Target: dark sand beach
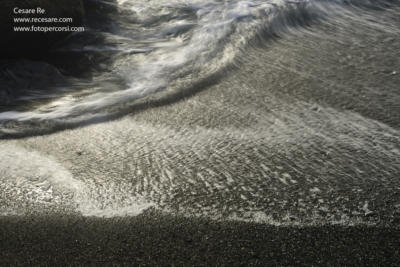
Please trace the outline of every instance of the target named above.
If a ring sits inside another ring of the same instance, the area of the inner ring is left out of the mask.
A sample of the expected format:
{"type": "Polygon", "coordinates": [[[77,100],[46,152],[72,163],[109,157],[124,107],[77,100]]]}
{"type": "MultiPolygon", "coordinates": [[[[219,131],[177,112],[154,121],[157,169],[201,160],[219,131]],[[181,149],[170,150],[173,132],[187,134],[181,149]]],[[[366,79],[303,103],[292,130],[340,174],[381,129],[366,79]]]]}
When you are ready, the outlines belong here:
{"type": "Polygon", "coordinates": [[[12,217],[0,219],[1,257],[0,264],[16,266],[37,265],[63,265],[164,266],[168,265],[181,266],[216,266],[236,266],[240,265],[253,266],[395,266],[400,262],[399,245],[400,232],[389,228],[358,226],[354,227],[332,226],[292,227],[277,227],[259,224],[232,222],[220,223],[204,219],[174,217],[169,215],[164,216],[150,211],[136,217],[111,219],[87,218],[72,216],[52,216],[16,218],[12,217]]]}

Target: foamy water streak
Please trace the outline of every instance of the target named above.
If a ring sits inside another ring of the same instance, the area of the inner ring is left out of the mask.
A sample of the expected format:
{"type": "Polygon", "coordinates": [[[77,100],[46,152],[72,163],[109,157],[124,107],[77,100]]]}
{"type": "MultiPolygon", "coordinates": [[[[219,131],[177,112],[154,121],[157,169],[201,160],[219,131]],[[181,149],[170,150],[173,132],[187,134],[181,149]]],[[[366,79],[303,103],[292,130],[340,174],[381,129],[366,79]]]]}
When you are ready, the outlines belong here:
{"type": "Polygon", "coordinates": [[[190,1],[186,0],[172,1],[141,1],[119,0],[118,5],[118,28],[112,32],[102,33],[105,38],[114,44],[98,46],[92,45],[64,48],[73,51],[119,51],[110,67],[111,73],[101,73],[94,77],[94,81],[101,85],[86,85],[91,93],[72,92],[46,104],[41,105],[29,111],[7,111],[0,113],[0,121],[20,121],[39,120],[74,119],[83,120],[104,114],[105,108],[125,103],[131,103],[136,100],[166,89],[178,86],[180,80],[195,82],[219,71],[234,61],[237,54],[243,50],[251,39],[265,26],[275,24],[279,27],[286,27],[287,21],[281,18],[281,13],[288,8],[297,8],[301,3],[309,1],[286,1],[282,0],[264,1],[190,1]],[[125,84],[124,88],[113,89],[101,83],[110,77],[117,77],[125,84]]]}
{"type": "Polygon", "coordinates": [[[52,211],[67,211],[78,212],[85,216],[113,217],[116,216],[134,216],[139,214],[144,210],[154,205],[154,204],[139,197],[131,196],[123,203],[118,203],[113,195],[117,193],[111,185],[106,186],[107,192],[101,191],[101,185],[99,184],[95,186],[74,178],[73,174],[67,169],[54,157],[29,149],[20,146],[14,142],[10,143],[0,143],[0,188],[3,195],[0,199],[0,216],[15,215],[25,215],[28,213],[38,213],[52,211]],[[111,199],[115,202],[111,204],[107,204],[111,199]],[[103,195],[95,195],[100,192],[103,195]]]}
{"type": "MultiPolygon", "coordinates": [[[[400,154],[398,71],[398,17],[396,11],[381,13],[369,10],[353,15],[359,6],[335,5],[341,1],[309,1],[304,5],[286,2],[238,1],[189,2],[185,1],[120,1],[115,32],[101,32],[106,44],[98,45],[73,42],[62,49],[77,51],[112,52],[115,58],[109,65],[111,73],[98,72],[89,87],[36,106],[23,113],[9,110],[1,114],[4,128],[7,120],[28,122],[10,124],[6,131],[17,134],[21,125],[34,128],[31,120],[49,119],[63,123],[72,119],[80,120],[113,111],[102,109],[154,94],[182,89],[179,85],[187,85],[216,73],[231,63],[236,65],[217,82],[183,100],[144,109],[136,114],[104,123],[18,139],[0,140],[0,215],[69,211],[88,216],[135,216],[150,207],[180,215],[251,221],[276,225],[355,224],[383,224],[398,225],[400,210],[399,194],[400,154]],[[310,13],[323,15],[330,12],[341,14],[340,19],[319,21],[309,27],[297,27],[308,23],[310,13]],[[258,46],[256,40],[262,32],[286,35],[258,46]],[[115,76],[123,85],[112,87],[115,76]]],[[[46,121],[43,128],[52,126],[46,121]]]]}
{"type": "MultiPolygon", "coordinates": [[[[392,175],[399,171],[399,131],[352,113],[343,113],[330,109],[321,109],[318,113],[319,120],[333,122],[317,129],[311,125],[316,115],[312,113],[307,114],[303,103],[295,103],[290,109],[279,114],[280,120],[272,113],[252,129],[239,130],[234,128],[217,129],[163,126],[127,118],[109,123],[93,125],[79,129],[0,144],[0,186],[3,193],[0,215],[24,215],[28,212],[37,213],[50,210],[59,212],[65,209],[87,216],[109,217],[124,216],[135,216],[152,207],[164,212],[173,212],[186,216],[209,217],[215,219],[252,221],[276,225],[355,224],[375,224],[376,220],[367,216],[380,211],[370,203],[368,187],[377,185],[382,191],[378,195],[393,191],[397,184],[392,175]],[[25,147],[39,147],[40,152],[25,147]],[[272,128],[268,123],[275,120],[272,128]],[[49,143],[57,145],[55,150],[49,143]]],[[[246,112],[236,108],[233,116],[242,117],[246,112]]],[[[251,116],[258,116],[254,109],[251,116]]]]}

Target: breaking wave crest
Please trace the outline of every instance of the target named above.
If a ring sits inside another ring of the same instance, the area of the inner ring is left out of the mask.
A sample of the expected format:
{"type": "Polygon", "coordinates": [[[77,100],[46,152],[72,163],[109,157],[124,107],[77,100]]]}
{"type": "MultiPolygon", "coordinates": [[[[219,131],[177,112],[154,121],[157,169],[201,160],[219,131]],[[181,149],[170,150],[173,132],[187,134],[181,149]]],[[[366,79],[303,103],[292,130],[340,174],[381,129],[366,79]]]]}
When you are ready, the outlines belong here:
{"type": "MultiPolygon", "coordinates": [[[[246,54],[248,49],[286,32],[292,33],[301,32],[306,27],[316,21],[334,15],[351,16],[358,4],[363,3],[363,7],[371,5],[369,1],[294,1],[280,0],[232,1],[160,0],[144,1],[118,0],[117,2],[109,1],[94,1],[96,6],[101,6],[109,20],[100,20],[95,8],[88,17],[88,32],[73,35],[60,47],[53,52],[52,57],[59,59],[55,66],[41,62],[22,61],[8,62],[0,66],[2,70],[0,80],[3,85],[3,106],[0,110],[0,132],[2,136],[35,130],[42,130],[94,120],[100,120],[111,115],[125,113],[136,105],[147,105],[153,101],[167,98],[179,98],[190,92],[198,84],[218,78],[230,68],[235,67],[246,54]],[[59,62],[64,58],[72,61],[72,67],[59,62]],[[89,75],[71,75],[75,71],[89,75]]],[[[380,3],[382,8],[392,0],[380,3]]]]}

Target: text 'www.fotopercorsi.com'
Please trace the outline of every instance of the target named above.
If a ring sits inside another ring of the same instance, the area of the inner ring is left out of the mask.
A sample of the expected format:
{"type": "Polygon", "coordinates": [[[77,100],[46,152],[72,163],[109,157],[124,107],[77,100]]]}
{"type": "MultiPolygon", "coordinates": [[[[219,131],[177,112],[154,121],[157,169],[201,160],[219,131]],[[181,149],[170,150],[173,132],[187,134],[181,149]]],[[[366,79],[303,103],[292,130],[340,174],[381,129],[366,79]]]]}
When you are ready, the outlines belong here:
{"type": "Polygon", "coordinates": [[[81,26],[74,26],[74,19],[71,17],[48,17],[45,9],[39,7],[32,9],[23,9],[16,7],[13,10],[13,31],[16,32],[74,32],[81,32],[85,31],[85,27],[81,26]]]}

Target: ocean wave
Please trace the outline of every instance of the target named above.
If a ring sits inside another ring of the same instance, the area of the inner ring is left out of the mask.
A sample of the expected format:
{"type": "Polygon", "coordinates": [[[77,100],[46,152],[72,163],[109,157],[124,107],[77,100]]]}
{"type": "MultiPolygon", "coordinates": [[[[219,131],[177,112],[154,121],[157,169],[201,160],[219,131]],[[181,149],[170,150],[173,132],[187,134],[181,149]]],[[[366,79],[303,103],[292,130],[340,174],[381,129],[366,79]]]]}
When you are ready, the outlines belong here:
{"type": "MultiPolygon", "coordinates": [[[[33,70],[30,79],[20,74],[47,64],[35,62],[6,62],[1,72],[0,80],[5,88],[2,92],[4,101],[0,116],[0,131],[3,136],[32,130],[39,131],[64,125],[72,125],[90,121],[98,121],[111,116],[124,113],[140,103],[146,103],[173,95],[177,98],[195,85],[219,76],[230,68],[240,67],[240,60],[246,55],[248,50],[283,34],[296,34],[308,29],[312,24],[332,16],[354,17],[356,9],[374,7],[385,8],[398,2],[396,1],[360,1],[290,1],[282,0],[260,1],[218,1],[214,0],[202,1],[189,0],[161,1],[141,1],[120,0],[116,2],[110,1],[94,1],[97,6],[107,6],[107,25],[100,23],[99,15],[94,8],[88,24],[90,28],[88,32],[71,36],[63,45],[52,53],[61,60],[77,58],[74,66],[66,66],[65,62],[55,62],[59,67],[44,73],[33,70]],[[50,73],[64,73],[57,82],[48,81],[44,83],[35,82],[50,73]],[[88,72],[90,76],[74,77],[69,75],[76,68],[88,72]],[[28,90],[22,83],[29,83],[28,90]]],[[[375,26],[398,32],[396,28],[375,23],[375,26]]],[[[367,19],[359,15],[359,19],[367,19]]]]}

